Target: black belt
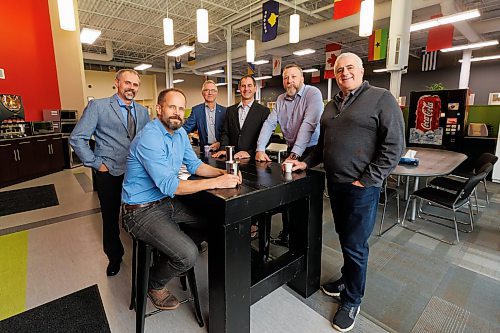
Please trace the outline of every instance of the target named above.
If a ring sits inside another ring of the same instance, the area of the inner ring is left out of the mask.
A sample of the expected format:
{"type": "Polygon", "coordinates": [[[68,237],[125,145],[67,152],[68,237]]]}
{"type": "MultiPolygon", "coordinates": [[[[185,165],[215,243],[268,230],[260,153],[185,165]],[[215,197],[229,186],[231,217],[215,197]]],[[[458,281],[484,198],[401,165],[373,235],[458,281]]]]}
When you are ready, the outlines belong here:
{"type": "Polygon", "coordinates": [[[165,197],[165,198],[152,202],[140,204],[124,204],[123,207],[125,211],[132,211],[141,208],[143,208],[155,205],[160,203],[168,199],[169,199],[169,197],[165,197]]]}

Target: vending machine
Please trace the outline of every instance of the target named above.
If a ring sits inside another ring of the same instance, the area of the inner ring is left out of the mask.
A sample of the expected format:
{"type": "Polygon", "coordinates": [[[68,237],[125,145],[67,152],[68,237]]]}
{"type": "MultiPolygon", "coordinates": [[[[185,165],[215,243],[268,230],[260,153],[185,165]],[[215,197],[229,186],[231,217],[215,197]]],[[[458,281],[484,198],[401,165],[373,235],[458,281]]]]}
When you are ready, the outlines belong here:
{"type": "Polygon", "coordinates": [[[468,89],[458,89],[456,90],[420,91],[410,93],[410,97],[408,121],[408,126],[406,136],[407,146],[416,146],[431,147],[460,152],[462,148],[468,112],[467,101],[468,89]]]}

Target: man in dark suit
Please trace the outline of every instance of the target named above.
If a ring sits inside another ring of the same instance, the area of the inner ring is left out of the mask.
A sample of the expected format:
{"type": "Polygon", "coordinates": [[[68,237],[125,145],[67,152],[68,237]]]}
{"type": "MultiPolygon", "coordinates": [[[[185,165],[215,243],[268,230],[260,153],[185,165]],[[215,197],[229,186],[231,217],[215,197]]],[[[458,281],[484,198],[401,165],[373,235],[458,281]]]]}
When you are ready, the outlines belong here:
{"type": "Polygon", "coordinates": [[[242,77],[239,82],[239,87],[241,94],[241,102],[232,106],[228,107],[221,135],[221,150],[214,154],[213,157],[225,156],[225,146],[231,145],[235,147],[235,159],[242,159],[249,158],[255,154],[258,139],[261,128],[270,113],[269,109],[254,101],[254,97],[256,90],[256,80],[251,76],[247,75],[242,77]]]}
{"type": "Polygon", "coordinates": [[[193,107],[190,115],[183,126],[187,133],[198,130],[199,140],[199,145],[202,149],[206,145],[210,145],[210,151],[217,151],[220,146],[221,129],[223,124],[226,112],[226,108],[216,103],[218,92],[215,82],[211,80],[208,80],[203,83],[202,90],[202,95],[205,101],[204,103],[197,105],[193,107]]]}
{"type": "Polygon", "coordinates": [[[140,78],[138,73],[131,69],[124,69],[117,72],[115,79],[116,94],[110,97],[90,101],[73,131],[70,138],[70,143],[74,150],[85,166],[92,167],[95,171],[95,181],[99,198],[103,223],[103,249],[109,260],[106,272],[108,276],[116,275],[119,271],[124,251],[120,238],[119,218],[122,186],[126,164],[126,160],[131,142],[135,136],[146,124],[149,120],[148,110],[133,100],[140,86],[140,78]],[[89,145],[89,139],[94,135],[95,145],[94,152],[89,145]]]}

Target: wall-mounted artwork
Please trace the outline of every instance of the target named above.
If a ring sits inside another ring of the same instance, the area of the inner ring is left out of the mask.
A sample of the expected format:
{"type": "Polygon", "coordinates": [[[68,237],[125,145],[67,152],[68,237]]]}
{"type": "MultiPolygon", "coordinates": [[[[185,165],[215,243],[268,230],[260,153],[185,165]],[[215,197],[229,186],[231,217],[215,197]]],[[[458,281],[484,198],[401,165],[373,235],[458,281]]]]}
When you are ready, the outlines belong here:
{"type": "Polygon", "coordinates": [[[495,93],[490,93],[489,96],[488,105],[500,105],[500,92],[493,92],[495,93]]]}

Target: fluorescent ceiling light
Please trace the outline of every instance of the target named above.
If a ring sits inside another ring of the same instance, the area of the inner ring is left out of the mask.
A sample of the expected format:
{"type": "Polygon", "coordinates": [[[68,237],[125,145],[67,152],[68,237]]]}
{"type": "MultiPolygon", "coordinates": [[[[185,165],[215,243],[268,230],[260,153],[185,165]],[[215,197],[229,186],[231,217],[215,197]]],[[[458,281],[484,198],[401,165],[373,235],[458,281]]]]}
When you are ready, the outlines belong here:
{"type": "Polygon", "coordinates": [[[218,70],[214,70],[203,73],[206,75],[212,75],[217,74],[224,73],[224,70],[222,69],[216,69],[218,70]]]}
{"type": "Polygon", "coordinates": [[[184,79],[176,79],[171,82],[174,84],[180,83],[185,81],[184,80],[184,79]]]}
{"type": "Polygon", "coordinates": [[[374,0],[365,0],[361,2],[360,16],[359,33],[359,37],[367,37],[371,35],[373,31],[374,8],[374,0]]]}
{"type": "Polygon", "coordinates": [[[309,69],[305,69],[304,68],[303,73],[310,73],[315,72],[320,70],[315,68],[311,68],[309,69]]]}
{"type": "Polygon", "coordinates": [[[487,41],[475,43],[467,44],[451,47],[452,48],[441,49],[441,52],[448,52],[461,50],[470,49],[475,49],[484,47],[488,46],[497,45],[499,44],[498,40],[490,40],[492,41],[487,41]]]}
{"type": "Polygon", "coordinates": [[[83,28],[80,34],[80,37],[81,43],[88,44],[93,44],[97,38],[101,35],[101,31],[99,30],[92,29],[88,28],[83,28]]]}
{"type": "Polygon", "coordinates": [[[133,68],[136,70],[144,70],[152,67],[152,65],[150,64],[143,64],[139,65],[133,68]]]}
{"type": "Polygon", "coordinates": [[[260,65],[269,63],[269,60],[263,59],[255,61],[251,64],[257,65],[260,65]]]}
{"type": "MultiPolygon", "coordinates": [[[[479,57],[475,57],[471,58],[471,62],[485,61],[490,60],[500,59],[500,54],[498,55],[487,56],[479,57]]],[[[459,61],[461,64],[462,60],[462,59],[460,59],[459,61]]]]}
{"type": "Polygon", "coordinates": [[[197,29],[197,41],[200,43],[208,43],[209,41],[209,32],[208,11],[205,9],[201,8],[196,10],[196,15],[197,21],[196,19],[197,29]]]}
{"type": "Polygon", "coordinates": [[[266,79],[270,79],[273,77],[271,76],[262,76],[260,77],[256,77],[254,78],[257,82],[258,81],[266,79]]]}
{"type": "Polygon", "coordinates": [[[219,86],[223,86],[228,84],[225,82],[220,82],[222,83],[217,83],[214,85],[219,86]]]}
{"type": "Polygon", "coordinates": [[[306,49],[301,50],[297,51],[294,51],[293,54],[298,56],[302,56],[312,54],[316,52],[315,50],[308,48],[306,49]]]}
{"type": "Polygon", "coordinates": [[[290,15],[290,19],[289,21],[290,25],[289,32],[289,43],[298,43],[300,39],[300,15],[295,13],[295,14],[290,15]]]}
{"type": "Polygon", "coordinates": [[[175,49],[168,52],[167,51],[167,56],[176,57],[180,56],[194,50],[194,45],[181,45],[181,46],[175,49]]]}
{"type": "Polygon", "coordinates": [[[462,21],[478,17],[480,16],[479,10],[476,9],[454,14],[433,19],[412,24],[410,27],[410,32],[412,32],[427,29],[441,25],[462,21]]]}
{"type": "Polygon", "coordinates": [[[173,24],[173,20],[170,18],[164,18],[163,21],[164,42],[165,45],[174,45],[174,37],[173,24]]]}
{"type": "Polygon", "coordinates": [[[380,69],[374,69],[373,72],[376,73],[388,72],[388,69],[384,68],[380,69]]]}
{"type": "Polygon", "coordinates": [[[76,31],[76,24],[75,20],[73,0],[58,0],[57,4],[58,4],[59,17],[60,25],[61,29],[69,31],[76,31]]]}

